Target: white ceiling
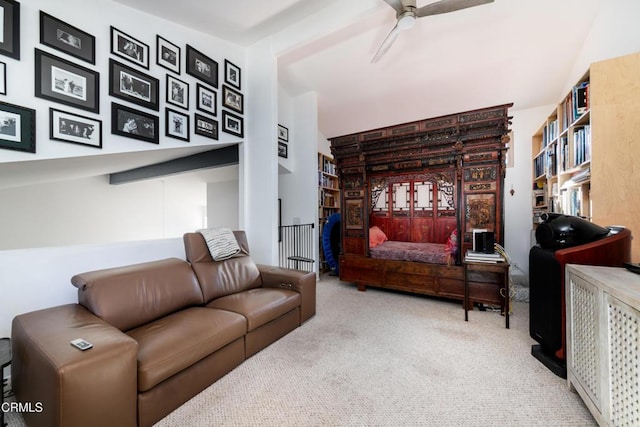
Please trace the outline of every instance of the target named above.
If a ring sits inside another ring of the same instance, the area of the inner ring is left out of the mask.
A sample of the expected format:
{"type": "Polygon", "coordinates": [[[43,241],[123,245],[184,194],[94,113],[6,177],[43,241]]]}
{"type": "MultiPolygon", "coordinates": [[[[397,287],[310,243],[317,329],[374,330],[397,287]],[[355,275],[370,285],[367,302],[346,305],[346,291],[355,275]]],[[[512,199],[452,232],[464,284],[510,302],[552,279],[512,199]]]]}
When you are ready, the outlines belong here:
{"type": "MultiPolygon", "coordinates": [[[[327,138],[399,123],[500,104],[514,102],[514,110],[556,103],[573,65],[574,57],[579,51],[597,12],[601,0],[497,0],[493,3],[447,14],[420,18],[413,28],[400,34],[394,45],[379,62],[371,65],[370,60],[396,21],[394,10],[381,0],[114,0],[120,3],[245,46],[271,36],[278,61],[280,85],[289,95],[294,96],[310,91],[317,92],[320,132],[327,138]]],[[[194,153],[188,152],[156,150],[156,154],[122,155],[134,167],[194,153]]],[[[68,159],[47,163],[53,174],[96,166],[92,160],[68,159]]],[[[0,168],[0,183],[22,171],[35,173],[44,167],[36,162],[25,162],[34,164],[0,168]]],[[[418,8],[434,1],[417,0],[418,8]]]]}
{"type": "MultiPolygon", "coordinates": [[[[370,60],[395,23],[395,11],[382,0],[185,0],[179,2],[150,0],[116,0],[126,5],[246,46],[273,34],[281,85],[292,97],[310,90],[317,93],[319,104],[319,130],[328,137],[493,105],[513,102],[515,110],[556,103],[573,64],[574,57],[579,51],[597,12],[600,0],[497,0],[493,3],[451,13],[421,18],[413,28],[400,34],[394,45],[379,62],[371,65],[370,60]]],[[[434,0],[417,0],[418,8],[434,0]]]]}

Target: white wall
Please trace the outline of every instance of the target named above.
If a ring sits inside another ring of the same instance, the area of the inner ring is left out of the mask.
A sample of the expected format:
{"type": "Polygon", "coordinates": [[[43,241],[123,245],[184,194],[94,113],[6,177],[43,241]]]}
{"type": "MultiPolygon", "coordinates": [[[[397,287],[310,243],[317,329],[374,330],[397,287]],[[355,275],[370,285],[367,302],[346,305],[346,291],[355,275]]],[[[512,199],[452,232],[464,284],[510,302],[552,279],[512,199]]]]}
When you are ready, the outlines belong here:
{"type": "Polygon", "coordinates": [[[85,245],[5,251],[0,252],[0,282],[2,286],[2,298],[0,302],[0,337],[10,336],[11,321],[15,315],[35,310],[63,304],[77,302],[77,289],[71,285],[70,279],[73,275],[83,272],[173,257],[185,259],[184,245],[181,238],[128,242],[96,245],[85,245]]]}
{"type": "Polygon", "coordinates": [[[207,198],[208,202],[207,207],[207,227],[222,227],[234,229],[239,229],[239,180],[236,179],[231,181],[211,182],[207,184],[207,198]]]}

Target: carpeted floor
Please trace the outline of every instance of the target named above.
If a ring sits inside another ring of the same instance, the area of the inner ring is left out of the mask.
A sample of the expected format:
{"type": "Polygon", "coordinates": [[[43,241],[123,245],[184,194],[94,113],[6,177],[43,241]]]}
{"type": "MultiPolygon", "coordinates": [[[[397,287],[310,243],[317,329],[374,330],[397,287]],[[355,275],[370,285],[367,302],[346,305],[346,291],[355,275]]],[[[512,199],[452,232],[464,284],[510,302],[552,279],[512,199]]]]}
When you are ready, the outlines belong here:
{"type": "Polygon", "coordinates": [[[469,313],[469,322],[464,322],[464,312],[460,303],[371,289],[360,293],[352,286],[325,275],[318,285],[317,315],[304,325],[256,355],[158,423],[156,427],[191,426],[563,426],[596,426],[595,422],[578,396],[567,388],[566,381],[554,375],[529,354],[533,343],[528,334],[528,303],[514,303],[511,329],[504,329],[504,318],[497,312],[475,310],[469,313]]]}
{"type": "MultiPolygon", "coordinates": [[[[158,423],[155,427],[214,426],[533,426],[593,426],[597,425],[578,396],[567,388],[566,381],[554,375],[529,354],[533,343],[528,334],[528,303],[514,302],[510,329],[504,328],[504,317],[497,312],[475,310],[469,313],[469,322],[465,322],[461,303],[368,288],[367,292],[358,292],[354,285],[343,283],[331,276],[324,276],[318,284],[316,317],[251,358],[158,423]]],[[[9,414],[9,426],[23,426],[19,416],[9,414]]]]}

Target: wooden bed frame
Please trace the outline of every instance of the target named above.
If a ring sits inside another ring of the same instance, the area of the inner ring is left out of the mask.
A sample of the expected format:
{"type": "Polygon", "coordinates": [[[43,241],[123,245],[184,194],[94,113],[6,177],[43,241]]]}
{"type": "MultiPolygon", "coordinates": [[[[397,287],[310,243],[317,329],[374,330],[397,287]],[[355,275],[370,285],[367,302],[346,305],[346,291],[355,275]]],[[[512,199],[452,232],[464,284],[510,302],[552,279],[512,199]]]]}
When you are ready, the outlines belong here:
{"type": "MultiPolygon", "coordinates": [[[[503,243],[503,186],[510,120],[508,109],[512,104],[498,106],[432,118],[330,139],[332,153],[336,162],[341,192],[341,251],[339,263],[340,280],[356,283],[359,290],[365,291],[367,285],[415,293],[464,300],[464,274],[460,256],[471,247],[472,229],[486,229],[495,233],[496,242],[503,243]],[[380,227],[390,240],[445,243],[453,230],[458,230],[457,256],[451,265],[445,265],[371,258],[369,251],[369,228],[374,225],[380,227]],[[433,183],[429,191],[433,192],[433,203],[427,207],[416,205],[417,186],[433,183]],[[406,189],[407,197],[402,208],[395,207],[392,198],[394,184],[406,189]],[[386,209],[377,202],[381,188],[387,188],[386,209]],[[447,191],[449,200],[441,200],[447,191]],[[444,183],[444,191],[438,183],[444,183]]],[[[470,300],[490,304],[504,304],[493,277],[470,277],[470,300]]]]}

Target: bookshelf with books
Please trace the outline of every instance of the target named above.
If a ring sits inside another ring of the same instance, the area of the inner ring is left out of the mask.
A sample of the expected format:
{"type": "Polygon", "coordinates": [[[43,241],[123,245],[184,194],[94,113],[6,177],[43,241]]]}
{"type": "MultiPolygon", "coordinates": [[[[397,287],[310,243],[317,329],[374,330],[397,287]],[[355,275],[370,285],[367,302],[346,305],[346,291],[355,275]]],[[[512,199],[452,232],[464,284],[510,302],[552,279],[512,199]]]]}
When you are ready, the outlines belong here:
{"type": "Polygon", "coordinates": [[[340,211],[340,194],[338,178],[336,174],[336,166],[334,160],[330,157],[318,152],[318,209],[320,253],[320,268],[322,272],[327,269],[322,246],[322,237],[325,223],[330,216],[340,211]]]}
{"type": "MultiPolygon", "coordinates": [[[[601,226],[622,225],[630,229],[632,233],[640,233],[640,198],[637,187],[640,177],[640,120],[640,52],[593,63],[586,72],[563,97],[532,138],[532,218],[534,228],[541,213],[550,212],[582,216],[601,226]]],[[[632,244],[632,260],[637,263],[640,259],[640,239],[633,239],[632,244]]]]}

